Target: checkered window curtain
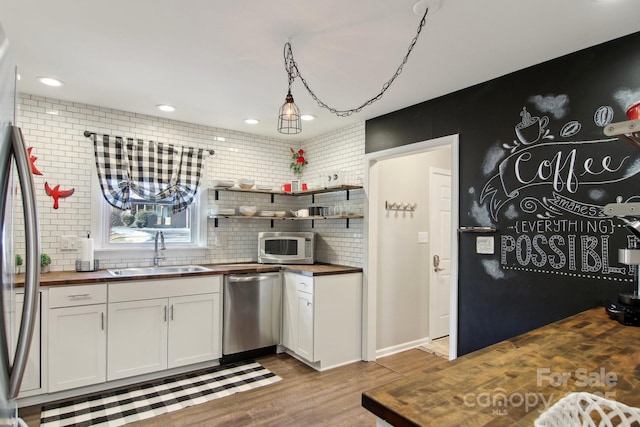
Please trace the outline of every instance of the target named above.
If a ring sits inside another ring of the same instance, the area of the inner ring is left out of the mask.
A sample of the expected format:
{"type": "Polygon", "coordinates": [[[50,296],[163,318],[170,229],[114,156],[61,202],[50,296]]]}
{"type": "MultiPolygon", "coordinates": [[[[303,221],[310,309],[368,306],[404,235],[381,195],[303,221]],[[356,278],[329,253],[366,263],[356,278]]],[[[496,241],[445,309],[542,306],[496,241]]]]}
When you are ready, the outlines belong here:
{"type": "Polygon", "coordinates": [[[171,203],[174,213],[184,210],[193,202],[198,190],[203,162],[203,150],[137,139],[114,137],[103,135],[101,142],[96,134],[92,135],[98,176],[103,195],[109,204],[122,210],[131,208],[131,193],[146,201],[171,203]]]}

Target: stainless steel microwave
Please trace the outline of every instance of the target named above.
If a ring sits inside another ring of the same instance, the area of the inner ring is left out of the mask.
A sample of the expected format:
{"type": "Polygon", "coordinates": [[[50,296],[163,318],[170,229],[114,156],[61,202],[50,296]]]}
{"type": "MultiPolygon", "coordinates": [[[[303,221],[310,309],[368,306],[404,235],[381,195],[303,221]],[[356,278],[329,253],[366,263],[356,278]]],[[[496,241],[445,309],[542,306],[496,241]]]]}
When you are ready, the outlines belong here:
{"type": "Polygon", "coordinates": [[[315,260],[315,233],[311,232],[260,232],[258,236],[258,263],[281,264],[314,264],[315,260]]]}

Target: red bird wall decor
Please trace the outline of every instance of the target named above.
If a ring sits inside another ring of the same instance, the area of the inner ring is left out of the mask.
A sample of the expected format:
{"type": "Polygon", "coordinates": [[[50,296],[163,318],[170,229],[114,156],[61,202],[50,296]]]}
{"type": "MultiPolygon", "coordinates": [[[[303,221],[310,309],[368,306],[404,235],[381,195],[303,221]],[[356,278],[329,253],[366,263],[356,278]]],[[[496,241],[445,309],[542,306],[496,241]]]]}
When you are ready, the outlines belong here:
{"type": "Polygon", "coordinates": [[[59,209],[59,198],[65,198],[70,196],[74,193],[74,189],[64,190],[60,190],[60,185],[56,185],[53,189],[48,185],[48,182],[45,182],[45,188],[46,194],[54,199],[53,209],[59,209]]]}
{"type": "Polygon", "coordinates": [[[33,147],[30,147],[27,149],[30,162],[30,164],[31,170],[34,175],[42,175],[42,172],[36,167],[35,162],[37,159],[37,157],[31,155],[31,154],[33,147]]]}

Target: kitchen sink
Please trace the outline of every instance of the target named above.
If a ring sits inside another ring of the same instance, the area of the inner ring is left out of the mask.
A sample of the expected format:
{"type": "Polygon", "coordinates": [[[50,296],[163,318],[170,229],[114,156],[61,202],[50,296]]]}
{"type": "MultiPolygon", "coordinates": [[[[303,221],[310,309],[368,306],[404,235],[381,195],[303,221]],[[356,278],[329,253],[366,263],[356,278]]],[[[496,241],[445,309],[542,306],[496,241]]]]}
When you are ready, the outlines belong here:
{"type": "Polygon", "coordinates": [[[210,269],[202,266],[194,265],[184,265],[182,266],[170,266],[148,267],[133,268],[113,269],[108,269],[107,272],[113,276],[120,277],[127,277],[148,275],[179,274],[211,271],[210,269]]]}

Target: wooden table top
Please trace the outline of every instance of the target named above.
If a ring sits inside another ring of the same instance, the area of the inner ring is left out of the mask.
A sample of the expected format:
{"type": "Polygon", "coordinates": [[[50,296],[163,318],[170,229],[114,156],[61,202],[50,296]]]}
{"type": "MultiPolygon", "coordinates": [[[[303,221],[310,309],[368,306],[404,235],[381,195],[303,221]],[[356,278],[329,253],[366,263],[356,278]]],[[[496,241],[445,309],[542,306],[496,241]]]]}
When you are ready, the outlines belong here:
{"type": "Polygon", "coordinates": [[[622,325],[606,315],[604,308],[599,307],[578,314],[469,354],[434,368],[425,367],[421,375],[401,379],[365,392],[362,396],[362,406],[394,426],[494,426],[532,425],[541,412],[569,392],[582,391],[593,393],[635,407],[640,407],[640,328],[622,325]]]}

